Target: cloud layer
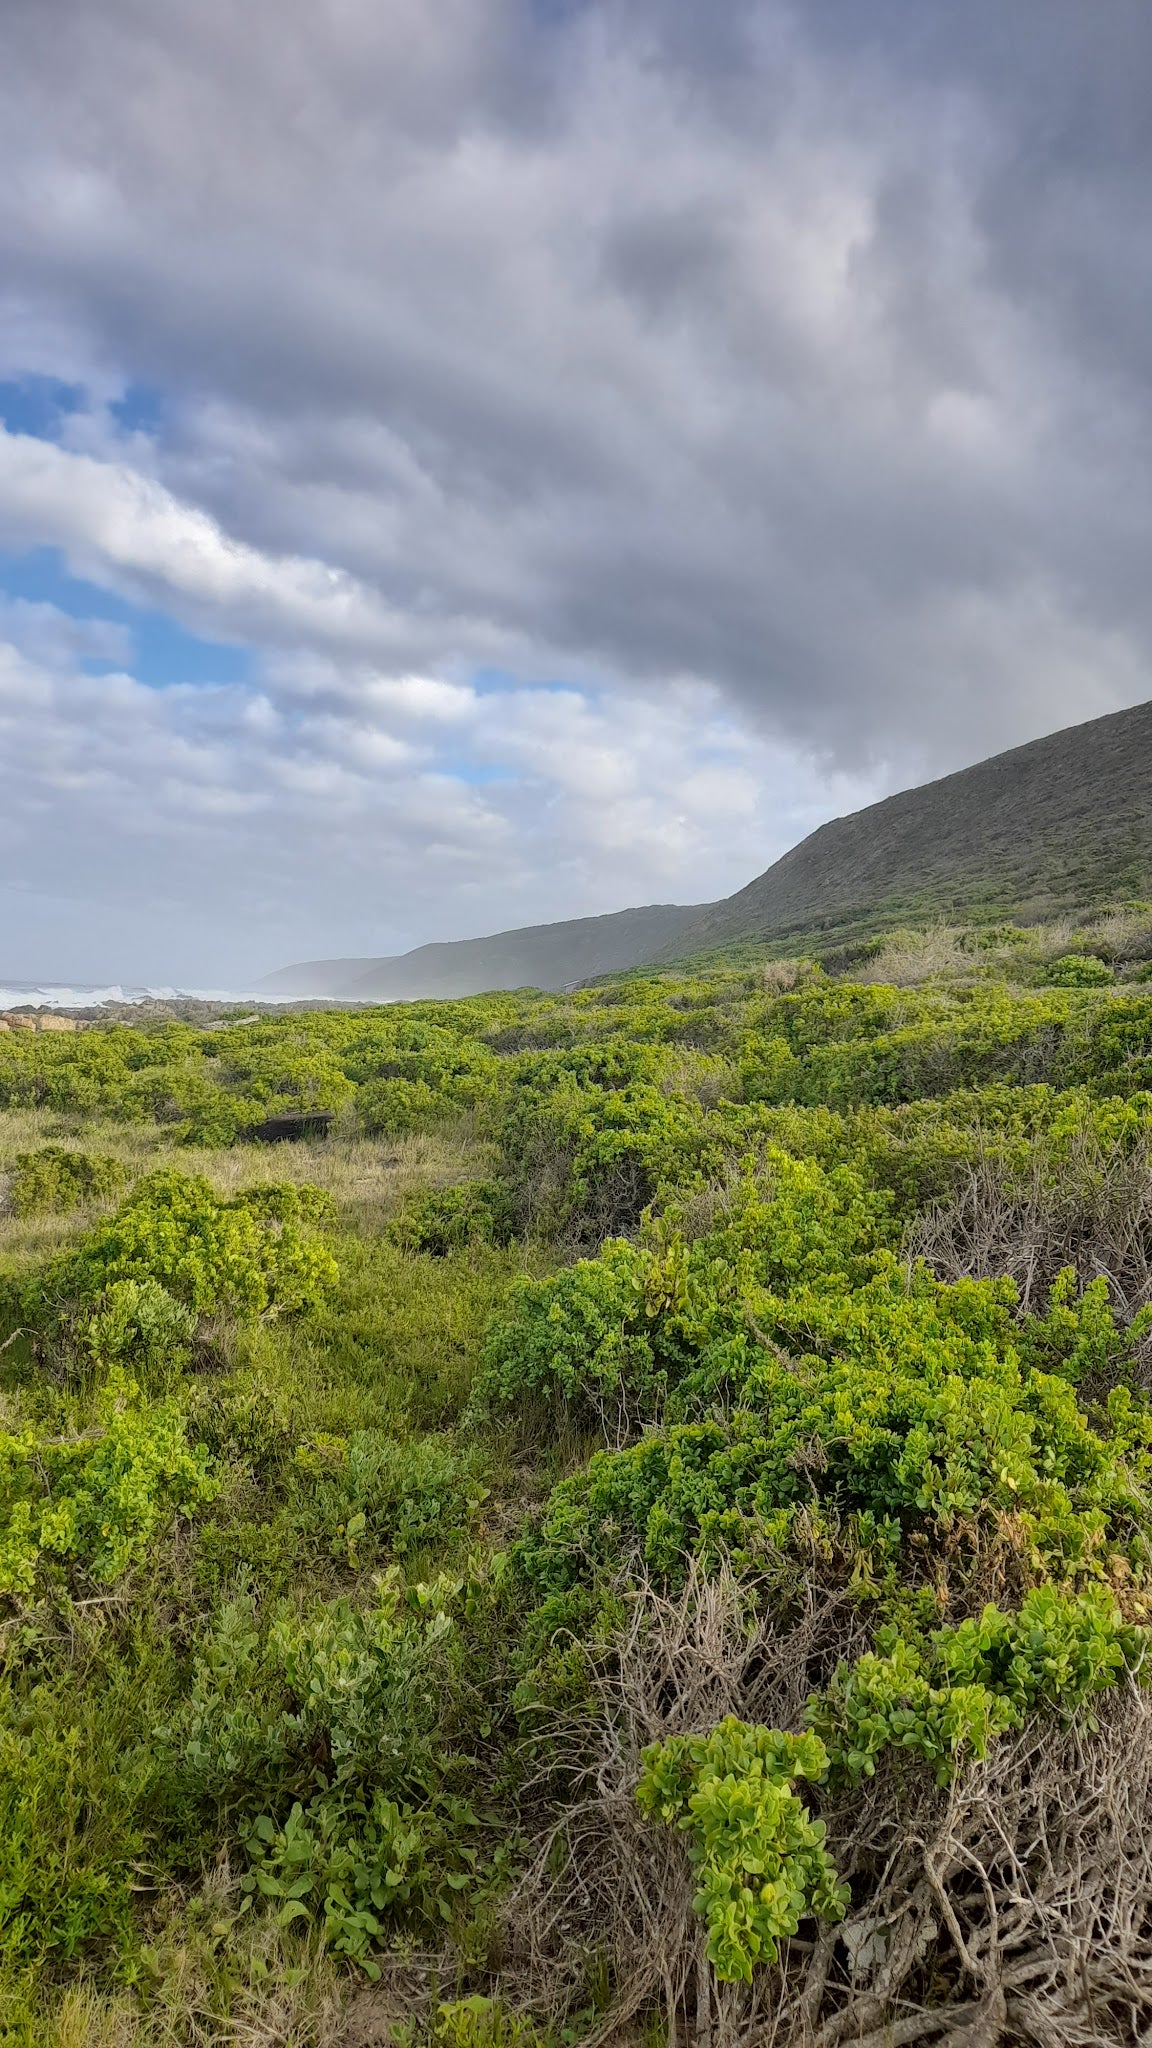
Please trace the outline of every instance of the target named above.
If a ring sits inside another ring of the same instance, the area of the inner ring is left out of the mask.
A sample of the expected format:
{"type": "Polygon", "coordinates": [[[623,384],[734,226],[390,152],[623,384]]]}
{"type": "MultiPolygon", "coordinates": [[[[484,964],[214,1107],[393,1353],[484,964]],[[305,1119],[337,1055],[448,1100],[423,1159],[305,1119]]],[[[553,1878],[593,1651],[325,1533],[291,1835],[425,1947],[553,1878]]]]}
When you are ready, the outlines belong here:
{"type": "Polygon", "coordinates": [[[833,4],[500,0],[266,0],[159,10],[142,0],[8,0],[0,143],[0,379],[57,378],[69,393],[54,429],[0,437],[0,548],[56,548],[74,576],[253,654],[251,683],[146,688],[108,626],[10,604],[0,694],[0,850],[9,887],[7,971],[87,971],[63,956],[99,919],[100,972],[239,973],[289,953],[368,951],[663,896],[691,901],[739,885],[818,819],[891,786],[1150,694],[1149,266],[1143,215],[1152,147],[1152,25],[1141,0],[1046,0],[833,4]]]}

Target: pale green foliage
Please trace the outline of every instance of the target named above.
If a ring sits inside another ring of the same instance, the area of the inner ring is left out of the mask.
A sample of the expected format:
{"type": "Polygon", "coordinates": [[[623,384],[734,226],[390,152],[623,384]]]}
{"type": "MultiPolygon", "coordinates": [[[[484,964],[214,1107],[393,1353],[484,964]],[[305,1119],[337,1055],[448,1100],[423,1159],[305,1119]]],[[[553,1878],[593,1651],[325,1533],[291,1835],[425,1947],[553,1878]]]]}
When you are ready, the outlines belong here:
{"type": "Polygon", "coordinates": [[[434,2035],[437,2048],[536,2048],[541,2036],[530,2020],[507,2010],[499,2001],[476,1994],[469,1997],[441,2003],[438,2007],[434,2035]]]}
{"type": "Polygon", "coordinates": [[[177,1510],[191,1511],[212,1499],[217,1489],[204,1450],[188,1444],[181,1410],[174,1403],[144,1404],[134,1383],[113,1372],[108,1381],[101,1426],[81,1436],[47,1441],[34,1430],[0,1436],[0,1592],[10,1595],[31,1595],[44,1571],[71,1565],[97,1582],[117,1579],[177,1510]]]}
{"type": "Polygon", "coordinates": [[[1113,1685],[1124,1670],[1139,1670],[1147,1659],[1150,1630],[1126,1624],[1108,1590],[1096,1585],[1076,1596],[1049,1585],[1028,1592],[1018,1613],[1005,1613],[988,1604],[979,1618],[936,1631],[922,1650],[903,1639],[894,1627],[878,1630],[876,1651],[840,1668],[829,1690],[810,1701],[807,1716],[829,1747],[834,1763],[854,1780],[873,1775],[879,1755],[889,1747],[913,1753],[931,1764],[941,1785],[948,1783],[962,1754],[986,1755],[989,1742],[1039,1708],[1069,1717],[1096,1693],[1113,1685]]]}
{"type": "Polygon", "coordinates": [[[1051,963],[1046,977],[1053,986],[1075,988],[1097,987],[1111,983],[1114,978],[1112,968],[1103,960],[1091,954],[1065,954],[1051,963]]]}
{"type": "Polygon", "coordinates": [[[99,1364],[112,1366],[129,1363],[148,1385],[168,1377],[170,1368],[183,1361],[196,1329],[196,1316],[154,1278],[123,1278],[111,1282],[97,1298],[93,1307],[76,1322],[76,1342],[99,1364]]]}
{"type": "Polygon", "coordinates": [[[195,1314],[205,1314],[223,1308],[240,1315],[258,1316],[301,1309],[321,1298],[336,1277],[332,1255],[302,1228],[326,1206],[318,1191],[285,1186],[257,1187],[229,1200],[219,1198],[206,1180],[163,1169],[144,1178],[117,1212],[89,1235],[53,1278],[62,1292],[90,1300],[115,1280],[144,1278],[157,1282],[195,1314]]]}
{"type": "Polygon", "coordinates": [[[119,1209],[80,1239],[75,1248],[34,1276],[22,1289],[22,1317],[32,1330],[37,1351],[57,1361],[76,1356],[97,1364],[122,1363],[149,1383],[168,1377],[166,1367],[182,1364],[199,1319],[222,1312],[244,1320],[267,1319],[320,1306],[338,1278],[335,1259],[311,1226],[330,1206],[319,1190],[287,1184],[261,1184],[230,1199],[220,1198],[205,1179],[163,1169],[142,1179],[119,1209]]]}
{"type": "Polygon", "coordinates": [[[17,1154],[10,1177],[8,1199],[13,1212],[21,1217],[39,1214],[64,1214],[88,1204],[110,1200],[121,1192],[129,1176],[125,1167],[116,1159],[105,1154],[94,1155],[60,1145],[47,1145],[33,1152],[17,1154]]]}
{"type": "Polygon", "coordinates": [[[727,1718],[707,1735],[677,1737],[647,1748],[636,1796],[645,1813],[677,1827],[684,1833],[699,1887],[695,1905],[707,1923],[709,1957],[722,1981],[750,1980],[754,1965],[776,1961],[778,1940],[794,1936],[803,1918],[813,1914],[832,1921],[842,1919],[848,1895],[824,1846],[825,1824],[813,1819],[792,1788],[796,1778],[818,1780],[825,1774],[828,1760],[822,1741],[812,1735],[792,1736],[727,1718]]]}

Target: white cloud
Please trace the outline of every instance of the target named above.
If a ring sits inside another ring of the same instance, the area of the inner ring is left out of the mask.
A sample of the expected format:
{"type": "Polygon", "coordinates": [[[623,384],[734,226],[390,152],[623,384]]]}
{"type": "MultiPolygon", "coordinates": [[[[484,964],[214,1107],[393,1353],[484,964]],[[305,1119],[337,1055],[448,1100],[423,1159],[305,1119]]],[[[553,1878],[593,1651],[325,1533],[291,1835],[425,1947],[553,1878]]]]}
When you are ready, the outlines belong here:
{"type": "Polygon", "coordinates": [[[81,660],[126,664],[132,659],[132,636],[128,630],[117,622],[105,619],[78,618],[50,603],[11,597],[0,591],[0,639],[37,660],[52,666],[81,660]]]}
{"type": "Polygon", "coordinates": [[[0,436],[0,544],[60,546],[77,571],[253,653],[256,687],[147,693],[129,678],[84,679],[83,660],[131,661],[113,630],[10,605],[0,628],[14,647],[0,692],[0,841],[14,875],[113,906],[142,951],[193,925],[228,958],[382,947],[661,896],[710,895],[746,880],[799,833],[861,797],[1147,694],[1152,663],[1152,467],[1146,338],[1152,283],[1144,230],[1152,27],[1136,9],[1124,37],[1081,38],[1079,0],[1018,0],[1030,31],[1004,43],[1002,1],[864,0],[737,0],[723,8],[634,0],[554,9],[526,0],[320,0],[204,0],[184,8],[12,0],[0,102],[0,373],[62,376],[85,391],[55,445],[13,432],[0,436]],[[123,426],[117,404],[139,387],[156,397],[155,424],[123,426]]]}
{"type": "Polygon", "coordinates": [[[28,435],[0,430],[0,542],[12,547],[49,544],[62,548],[77,572],[122,585],[155,601],[166,601],[219,634],[279,639],[302,633],[322,644],[382,647],[396,631],[388,608],[348,574],[320,560],[270,555],[230,537],[210,515],[181,501],[159,483],[124,464],[100,460],[28,435]]]}
{"type": "MultiPolygon", "coordinates": [[[[465,763],[452,759],[459,731],[442,723],[434,694],[422,725],[406,705],[398,735],[379,706],[311,716],[231,688],[146,689],[127,675],[85,677],[63,663],[48,667],[0,647],[0,848],[25,883],[5,916],[5,974],[60,973],[242,983],[292,955],[401,950],[430,936],[451,937],[653,900],[706,900],[740,883],[761,861],[785,849],[827,795],[819,768],[761,739],[747,738],[739,765],[731,761],[731,727],[718,698],[699,694],[657,711],[644,695],[583,700],[574,693],[511,688],[473,694],[465,763]],[[117,905],[115,959],[94,908],[117,905]],[[499,757],[501,769],[478,780],[469,764],[499,757]]],[[[851,789],[858,802],[875,793],[864,781],[851,789]]]]}

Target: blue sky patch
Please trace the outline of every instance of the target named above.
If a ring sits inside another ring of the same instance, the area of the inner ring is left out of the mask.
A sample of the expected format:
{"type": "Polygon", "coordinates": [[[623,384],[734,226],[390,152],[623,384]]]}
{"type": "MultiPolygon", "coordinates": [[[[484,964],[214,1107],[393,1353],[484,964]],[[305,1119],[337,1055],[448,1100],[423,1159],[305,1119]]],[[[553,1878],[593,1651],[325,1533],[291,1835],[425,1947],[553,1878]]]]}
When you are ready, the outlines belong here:
{"type": "Polygon", "coordinates": [[[38,373],[15,380],[0,380],[0,419],[8,431],[51,441],[59,440],[61,423],[67,415],[84,409],[86,398],[85,387],[38,373]]]}
{"type": "MultiPolygon", "coordinates": [[[[249,682],[253,672],[252,651],[241,645],[207,639],[185,629],[164,612],[131,602],[70,573],[59,549],[44,547],[22,554],[0,551],[0,588],[7,596],[52,605],[73,618],[110,620],[127,628],[135,643],[132,672],[140,682],[157,689],[180,684],[233,685],[249,682]]],[[[81,664],[87,673],[100,674],[119,666],[113,662],[89,659],[81,664]]]]}
{"type": "Polygon", "coordinates": [[[150,436],[158,434],[163,421],[165,406],[164,396],[158,388],[144,382],[135,382],[128,385],[120,398],[112,401],[107,409],[125,433],[142,432],[150,436]]]}
{"type": "MultiPolygon", "coordinates": [[[[58,443],[67,417],[93,410],[92,396],[85,386],[35,372],[16,379],[0,380],[0,422],[8,431],[58,443]]],[[[140,431],[154,437],[161,428],[165,407],[163,392],[145,381],[130,382],[119,397],[108,402],[107,413],[125,435],[140,431]]]]}

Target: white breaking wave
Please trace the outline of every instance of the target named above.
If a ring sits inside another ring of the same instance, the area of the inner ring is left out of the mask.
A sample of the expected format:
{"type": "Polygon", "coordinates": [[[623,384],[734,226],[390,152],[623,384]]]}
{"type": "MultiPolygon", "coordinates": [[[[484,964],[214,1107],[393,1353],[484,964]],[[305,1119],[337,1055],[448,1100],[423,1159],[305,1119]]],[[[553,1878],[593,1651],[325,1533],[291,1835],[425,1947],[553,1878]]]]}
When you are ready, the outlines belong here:
{"type": "Polygon", "coordinates": [[[95,985],[30,983],[11,981],[0,984],[0,1011],[32,1006],[54,1009],[87,1008],[105,1004],[132,1004],[155,1000],[173,1000],[190,999],[217,1002],[245,1002],[259,1000],[246,992],[116,984],[95,985]]]}

